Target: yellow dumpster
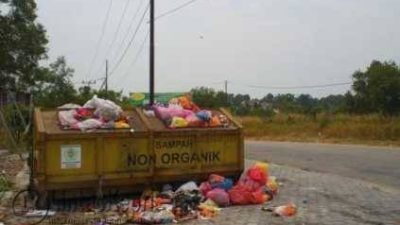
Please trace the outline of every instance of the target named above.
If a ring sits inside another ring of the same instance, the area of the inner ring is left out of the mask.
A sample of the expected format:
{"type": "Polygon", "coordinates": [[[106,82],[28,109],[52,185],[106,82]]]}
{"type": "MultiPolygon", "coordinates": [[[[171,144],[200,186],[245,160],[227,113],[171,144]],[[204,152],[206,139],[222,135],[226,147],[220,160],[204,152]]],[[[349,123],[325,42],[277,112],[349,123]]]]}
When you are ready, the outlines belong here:
{"type": "Polygon", "coordinates": [[[34,118],[35,127],[34,144],[34,159],[33,178],[38,189],[45,192],[61,190],[85,189],[96,191],[109,188],[134,190],[145,185],[193,180],[203,180],[211,173],[215,173],[230,177],[236,177],[240,175],[244,165],[243,133],[241,125],[235,121],[229,113],[222,109],[216,112],[226,115],[231,124],[227,127],[209,128],[183,128],[173,129],[167,128],[157,117],[147,117],[139,107],[125,112],[129,117],[131,129],[96,130],[88,132],[83,132],[75,130],[63,130],[58,125],[57,110],[43,110],[36,108],[34,118]]]}

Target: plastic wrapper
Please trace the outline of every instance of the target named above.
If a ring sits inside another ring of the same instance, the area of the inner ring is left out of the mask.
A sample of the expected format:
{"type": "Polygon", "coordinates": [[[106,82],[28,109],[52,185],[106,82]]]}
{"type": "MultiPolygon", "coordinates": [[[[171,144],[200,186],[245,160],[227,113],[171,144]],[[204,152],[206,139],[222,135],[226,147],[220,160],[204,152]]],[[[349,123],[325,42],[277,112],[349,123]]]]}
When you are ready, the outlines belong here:
{"type": "Polygon", "coordinates": [[[272,210],[274,215],[277,216],[286,217],[290,217],[296,215],[297,211],[297,208],[295,204],[291,203],[289,203],[289,204],[281,206],[276,207],[272,210]]]}
{"type": "Polygon", "coordinates": [[[114,127],[114,128],[119,129],[130,128],[130,125],[128,123],[121,121],[117,122],[115,122],[114,127]]]}
{"type": "Polygon", "coordinates": [[[266,186],[268,189],[268,190],[272,192],[272,194],[276,194],[278,193],[278,189],[279,187],[278,183],[276,179],[276,177],[272,176],[268,179],[266,186]]]}
{"type": "Polygon", "coordinates": [[[171,128],[183,128],[188,126],[188,120],[187,122],[184,118],[178,117],[173,117],[170,125],[171,128]]]}
{"type": "Polygon", "coordinates": [[[201,219],[209,219],[215,217],[221,209],[218,206],[215,202],[210,199],[207,199],[205,202],[201,203],[198,207],[198,214],[201,219]]]}

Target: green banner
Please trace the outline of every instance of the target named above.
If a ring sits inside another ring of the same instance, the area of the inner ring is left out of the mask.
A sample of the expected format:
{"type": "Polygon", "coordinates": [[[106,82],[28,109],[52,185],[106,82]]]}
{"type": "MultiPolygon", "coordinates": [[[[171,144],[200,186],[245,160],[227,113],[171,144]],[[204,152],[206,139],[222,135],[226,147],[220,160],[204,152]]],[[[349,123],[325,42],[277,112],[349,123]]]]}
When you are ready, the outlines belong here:
{"type": "MultiPolygon", "coordinates": [[[[183,92],[168,92],[164,93],[155,93],[154,98],[156,103],[168,104],[166,103],[168,103],[170,99],[178,97],[185,95],[185,93],[183,92]]],[[[149,103],[149,93],[130,93],[130,101],[133,106],[141,106],[149,103]]]]}

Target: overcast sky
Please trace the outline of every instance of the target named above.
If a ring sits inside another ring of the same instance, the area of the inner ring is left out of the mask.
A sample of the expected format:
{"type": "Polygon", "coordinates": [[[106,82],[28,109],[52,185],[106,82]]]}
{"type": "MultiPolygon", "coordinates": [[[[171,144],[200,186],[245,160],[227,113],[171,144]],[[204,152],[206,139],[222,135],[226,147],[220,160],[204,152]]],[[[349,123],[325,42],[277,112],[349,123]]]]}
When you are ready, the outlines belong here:
{"type": "MultiPolygon", "coordinates": [[[[193,87],[206,86],[223,90],[223,80],[229,80],[228,92],[239,93],[247,93],[255,97],[261,97],[268,93],[307,93],[317,96],[344,93],[349,89],[350,85],[332,87],[317,89],[302,89],[284,90],[251,88],[252,85],[269,86],[301,86],[326,84],[351,81],[351,74],[358,69],[363,69],[374,59],[400,61],[400,0],[197,0],[192,4],[156,21],[156,92],[177,91],[186,91],[193,87]]],[[[74,82],[103,77],[105,69],[105,59],[108,58],[110,69],[115,71],[110,76],[110,89],[128,91],[148,91],[148,43],[139,55],[138,50],[148,31],[148,24],[146,19],[119,66],[115,67],[134,32],[139,20],[147,5],[148,0],[112,0],[112,5],[103,38],[92,66],[110,0],[38,0],[38,9],[39,21],[46,27],[49,40],[49,53],[50,61],[54,61],[57,56],[65,56],[69,65],[75,69],[74,82]],[[128,6],[119,31],[116,36],[118,25],[126,5],[128,6]],[[128,28],[136,11],[141,4],[140,10],[129,31],[128,28]],[[137,55],[139,59],[133,64],[137,55]],[[127,38],[122,42],[127,32],[127,38]]],[[[189,0],[156,0],[156,16],[185,3],[189,0]]]]}

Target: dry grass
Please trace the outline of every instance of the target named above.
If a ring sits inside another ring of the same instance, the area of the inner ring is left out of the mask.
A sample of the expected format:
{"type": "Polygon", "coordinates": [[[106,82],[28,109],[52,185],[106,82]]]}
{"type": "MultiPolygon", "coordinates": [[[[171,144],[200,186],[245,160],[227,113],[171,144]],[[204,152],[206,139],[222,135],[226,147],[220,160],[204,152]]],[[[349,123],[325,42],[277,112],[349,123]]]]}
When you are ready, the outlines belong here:
{"type": "Polygon", "coordinates": [[[239,117],[245,128],[245,134],[247,138],[254,139],[258,139],[282,141],[295,141],[318,142],[350,143],[365,144],[392,145],[396,145],[400,146],[400,117],[385,117],[373,114],[369,115],[353,116],[344,114],[334,115],[329,115],[321,114],[314,118],[303,115],[295,114],[280,114],[271,118],[249,117],[239,117]]]}

